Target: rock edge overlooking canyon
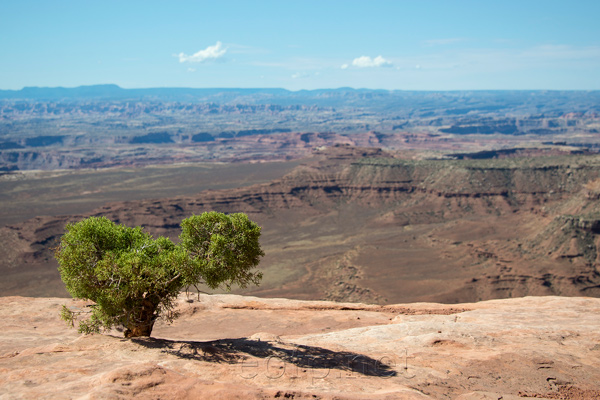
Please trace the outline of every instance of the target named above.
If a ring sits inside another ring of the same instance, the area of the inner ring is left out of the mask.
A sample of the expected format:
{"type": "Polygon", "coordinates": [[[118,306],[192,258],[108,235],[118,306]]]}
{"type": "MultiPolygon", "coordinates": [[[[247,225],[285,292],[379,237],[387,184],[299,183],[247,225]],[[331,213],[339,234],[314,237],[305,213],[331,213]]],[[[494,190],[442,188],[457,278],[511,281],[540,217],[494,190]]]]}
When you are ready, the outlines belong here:
{"type": "Polygon", "coordinates": [[[132,398],[165,399],[213,398],[218,399],[459,399],[463,400],[540,398],[553,399],[597,399],[600,393],[597,383],[600,379],[600,298],[531,297],[451,305],[420,303],[378,306],[355,303],[311,302],[282,299],[264,299],[231,295],[181,295],[177,303],[181,317],[171,325],[157,324],[153,338],[128,340],[118,331],[86,336],[78,334],[58,318],[62,303],[72,308],[85,308],[85,302],[54,298],[0,297],[0,317],[3,321],[0,348],[0,398],[19,398],[126,399],[132,398]]]}

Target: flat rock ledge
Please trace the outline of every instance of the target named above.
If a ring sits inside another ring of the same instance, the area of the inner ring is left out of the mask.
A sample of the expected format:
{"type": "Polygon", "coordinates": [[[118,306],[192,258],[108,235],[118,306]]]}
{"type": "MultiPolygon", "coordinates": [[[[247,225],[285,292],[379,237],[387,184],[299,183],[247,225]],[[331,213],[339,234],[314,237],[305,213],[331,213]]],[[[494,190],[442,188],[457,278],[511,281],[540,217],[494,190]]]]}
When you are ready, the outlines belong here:
{"type": "Polygon", "coordinates": [[[181,295],[178,300],[180,318],[170,325],[158,323],[151,338],[125,339],[117,330],[94,335],[80,335],[59,319],[59,311],[63,303],[72,308],[85,308],[85,302],[55,298],[0,297],[0,399],[200,399],[495,399],[545,398],[550,399],[600,399],[600,298],[530,297],[451,305],[427,303],[404,304],[388,306],[248,297],[232,295],[181,295]]]}

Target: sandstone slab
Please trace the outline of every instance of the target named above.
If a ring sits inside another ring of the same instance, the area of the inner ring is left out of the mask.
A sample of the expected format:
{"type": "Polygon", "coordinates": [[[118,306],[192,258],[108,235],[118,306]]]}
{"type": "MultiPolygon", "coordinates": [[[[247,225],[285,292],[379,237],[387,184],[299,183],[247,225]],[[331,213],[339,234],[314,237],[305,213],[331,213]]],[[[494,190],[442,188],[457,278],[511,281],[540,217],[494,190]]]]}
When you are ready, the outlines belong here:
{"type": "Polygon", "coordinates": [[[198,398],[241,399],[293,398],[298,399],[514,399],[530,397],[560,399],[596,399],[600,397],[600,298],[531,297],[455,305],[420,303],[387,306],[247,297],[231,295],[182,296],[179,300],[180,318],[170,325],[158,323],[151,338],[124,339],[119,331],[84,336],[69,328],[57,317],[62,304],[83,309],[86,303],[66,299],[10,297],[0,298],[0,388],[0,399],[59,398],[86,399],[194,399],[198,398]]]}

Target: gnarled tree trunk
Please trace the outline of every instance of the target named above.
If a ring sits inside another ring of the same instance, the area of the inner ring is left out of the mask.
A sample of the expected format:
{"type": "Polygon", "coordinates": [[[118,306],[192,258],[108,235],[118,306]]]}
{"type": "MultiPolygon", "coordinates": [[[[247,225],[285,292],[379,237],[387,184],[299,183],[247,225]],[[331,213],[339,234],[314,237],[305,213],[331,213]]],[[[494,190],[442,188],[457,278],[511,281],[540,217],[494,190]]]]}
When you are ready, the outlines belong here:
{"type": "Polygon", "coordinates": [[[158,305],[146,299],[143,299],[141,308],[132,313],[132,317],[127,324],[127,328],[124,333],[124,336],[128,338],[146,336],[150,336],[156,319],[155,313],[158,305]]]}

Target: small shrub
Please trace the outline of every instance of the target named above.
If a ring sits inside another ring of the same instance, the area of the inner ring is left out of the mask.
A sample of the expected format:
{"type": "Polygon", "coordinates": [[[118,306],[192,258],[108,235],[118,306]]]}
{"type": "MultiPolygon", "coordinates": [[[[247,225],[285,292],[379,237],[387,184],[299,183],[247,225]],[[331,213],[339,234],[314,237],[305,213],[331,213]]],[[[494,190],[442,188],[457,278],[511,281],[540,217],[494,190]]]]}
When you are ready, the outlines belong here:
{"type": "MultiPolygon", "coordinates": [[[[131,228],[116,224],[104,217],[91,217],[74,224],[68,224],[55,253],[62,279],[69,293],[75,298],[94,301],[87,319],[79,321],[79,332],[91,333],[117,326],[125,327],[125,337],[149,336],[157,318],[163,317],[170,321],[175,318],[174,301],[182,289],[202,283],[213,289],[222,286],[230,290],[232,284],[244,287],[251,283],[258,285],[263,274],[253,271],[264,254],[259,243],[261,228],[241,213],[228,215],[215,212],[208,212],[183,220],[179,244],[175,245],[172,241],[164,237],[154,238],[139,227],[131,228]]],[[[74,312],[64,306],[60,316],[73,326],[83,312],[74,312]]]]}

